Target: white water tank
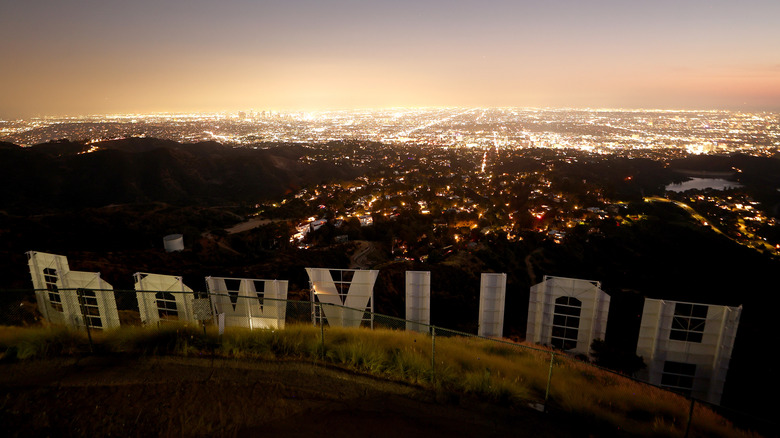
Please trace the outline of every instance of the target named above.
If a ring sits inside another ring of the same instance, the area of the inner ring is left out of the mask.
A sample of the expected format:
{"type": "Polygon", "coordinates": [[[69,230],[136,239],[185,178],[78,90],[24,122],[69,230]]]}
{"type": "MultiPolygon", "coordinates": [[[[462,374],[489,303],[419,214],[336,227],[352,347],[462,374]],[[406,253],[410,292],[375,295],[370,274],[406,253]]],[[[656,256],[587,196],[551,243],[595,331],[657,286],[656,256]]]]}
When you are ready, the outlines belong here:
{"type": "Polygon", "coordinates": [[[163,239],[165,251],[169,252],[180,251],[184,249],[183,236],[182,234],[173,234],[165,236],[163,239]]]}

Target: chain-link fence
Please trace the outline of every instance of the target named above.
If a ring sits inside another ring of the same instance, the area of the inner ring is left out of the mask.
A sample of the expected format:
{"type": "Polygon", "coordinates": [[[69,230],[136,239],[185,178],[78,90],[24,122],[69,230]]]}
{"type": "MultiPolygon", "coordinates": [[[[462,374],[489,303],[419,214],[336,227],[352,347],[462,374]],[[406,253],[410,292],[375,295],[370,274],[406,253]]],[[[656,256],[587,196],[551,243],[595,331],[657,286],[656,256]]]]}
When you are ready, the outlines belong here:
{"type": "Polygon", "coordinates": [[[206,293],[198,292],[74,289],[18,290],[0,292],[0,325],[23,327],[62,327],[87,333],[91,345],[93,333],[130,327],[162,328],[174,324],[195,325],[219,334],[264,329],[278,330],[304,325],[314,328],[306,332],[317,346],[314,359],[380,372],[409,381],[430,384],[445,393],[473,393],[507,403],[523,403],[541,411],[560,409],[567,410],[587,402],[586,391],[601,391],[594,399],[604,403],[619,404],[626,393],[633,393],[648,409],[664,410],[664,403],[678,404],[670,421],[678,425],[698,424],[701,432],[704,423],[713,421],[712,409],[742,427],[772,430],[773,425],[764,424],[749,415],[673,395],[667,391],[576,359],[554,350],[471,334],[357,309],[325,303],[268,298],[262,293],[206,293]]]}

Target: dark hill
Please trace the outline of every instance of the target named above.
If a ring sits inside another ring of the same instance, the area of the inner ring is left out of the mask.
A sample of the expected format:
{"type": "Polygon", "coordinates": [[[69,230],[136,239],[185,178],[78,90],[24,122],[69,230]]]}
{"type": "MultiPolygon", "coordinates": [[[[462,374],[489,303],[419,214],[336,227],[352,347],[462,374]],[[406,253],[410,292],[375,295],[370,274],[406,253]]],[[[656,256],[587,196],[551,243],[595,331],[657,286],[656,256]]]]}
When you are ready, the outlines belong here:
{"type": "Polygon", "coordinates": [[[780,161],[777,154],[773,157],[758,157],[742,154],[736,154],[728,156],[695,156],[671,161],[669,168],[675,170],[681,174],[702,177],[719,177],[737,181],[744,185],[744,190],[756,200],[764,204],[764,210],[775,216],[780,215],[780,161]]]}
{"type": "Polygon", "coordinates": [[[675,173],[664,167],[663,163],[647,159],[632,159],[616,157],[612,158],[582,161],[575,161],[571,163],[561,163],[556,166],[551,178],[555,187],[565,192],[581,195],[597,187],[603,190],[604,195],[608,198],[630,200],[640,200],[643,196],[662,195],[664,191],[664,186],[679,178],[675,173]]]}
{"type": "Polygon", "coordinates": [[[118,150],[131,153],[139,153],[146,152],[161,148],[172,149],[186,148],[191,146],[191,152],[195,153],[201,150],[205,144],[211,145],[214,142],[190,144],[184,145],[175,141],[162,139],[141,137],[133,137],[125,139],[104,141],[93,144],[100,149],[118,150]]]}
{"type": "Polygon", "coordinates": [[[773,184],[780,184],[780,160],[776,157],[758,157],[741,154],[735,154],[730,156],[718,155],[710,155],[696,156],[675,160],[670,163],[670,168],[681,172],[692,171],[697,172],[732,173],[735,179],[741,182],[773,184]]]}
{"type": "Polygon", "coordinates": [[[352,179],[359,171],[347,165],[336,166],[328,163],[308,163],[297,160],[304,152],[303,145],[281,146],[264,149],[227,147],[213,142],[187,144],[148,138],[131,138],[88,145],[64,141],[47,143],[28,148],[0,147],[0,209],[29,213],[102,206],[116,203],[163,202],[179,205],[219,205],[254,202],[274,197],[312,182],[334,179],[352,179]],[[85,154],[93,145],[99,149],[85,154]]]}
{"type": "Polygon", "coordinates": [[[29,148],[23,148],[29,153],[40,154],[55,157],[79,154],[88,150],[91,147],[82,142],[73,142],[66,139],[61,140],[55,140],[39,144],[29,148]]]}

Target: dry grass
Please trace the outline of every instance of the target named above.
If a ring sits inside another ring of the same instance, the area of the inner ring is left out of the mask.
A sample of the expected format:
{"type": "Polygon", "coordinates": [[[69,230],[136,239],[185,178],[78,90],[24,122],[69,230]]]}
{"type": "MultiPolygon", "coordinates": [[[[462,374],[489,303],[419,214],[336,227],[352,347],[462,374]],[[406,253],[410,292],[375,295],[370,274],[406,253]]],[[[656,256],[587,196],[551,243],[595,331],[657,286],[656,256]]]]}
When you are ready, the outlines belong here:
{"type": "MultiPolygon", "coordinates": [[[[505,405],[522,406],[530,402],[544,402],[550,368],[550,352],[473,337],[436,337],[435,356],[429,335],[398,330],[326,328],[323,346],[320,328],[309,325],[290,325],[283,330],[228,330],[221,338],[212,328],[205,334],[199,326],[172,325],[155,330],[136,327],[93,334],[93,343],[96,351],[142,354],[213,355],[238,358],[267,360],[285,358],[318,360],[377,376],[429,387],[444,394],[468,394],[505,405]]],[[[689,401],[675,394],[643,384],[556,354],[552,374],[549,405],[573,415],[581,421],[592,426],[619,429],[638,436],[683,436],[688,420],[689,401]]],[[[5,360],[19,360],[89,352],[89,346],[85,334],[58,329],[0,328],[0,346],[5,360]]],[[[729,422],[703,406],[697,404],[692,425],[692,436],[754,436],[735,429],[729,422]]]]}
{"type": "Polygon", "coordinates": [[[81,351],[85,344],[88,352],[88,342],[80,334],[61,328],[39,328],[1,327],[0,332],[0,347],[3,351],[1,356],[2,360],[18,360],[37,359],[55,356],[76,354],[81,351]]]}

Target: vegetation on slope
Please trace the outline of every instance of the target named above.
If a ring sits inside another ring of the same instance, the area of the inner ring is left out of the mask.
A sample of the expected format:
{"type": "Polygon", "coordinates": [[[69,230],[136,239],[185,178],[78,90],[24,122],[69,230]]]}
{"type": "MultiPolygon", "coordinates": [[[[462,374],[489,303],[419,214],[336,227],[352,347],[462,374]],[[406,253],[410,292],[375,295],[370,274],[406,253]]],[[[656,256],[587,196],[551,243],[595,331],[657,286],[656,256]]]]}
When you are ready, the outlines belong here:
{"type": "MultiPolygon", "coordinates": [[[[327,328],[323,338],[320,328],[307,325],[292,325],[283,330],[229,330],[221,337],[213,330],[206,331],[190,326],[170,326],[157,330],[129,328],[93,334],[91,345],[95,352],[119,354],[209,356],[256,360],[310,360],[376,376],[432,389],[443,402],[456,402],[462,397],[475,397],[516,409],[544,400],[550,368],[550,352],[472,337],[436,337],[434,352],[428,335],[403,331],[327,328]]],[[[687,426],[690,404],[685,398],[555,354],[547,408],[571,415],[585,427],[595,431],[620,431],[637,436],[682,436],[687,426]]],[[[23,360],[84,353],[91,348],[86,334],[54,329],[3,328],[0,332],[0,347],[3,351],[2,361],[23,360]]],[[[690,436],[752,436],[734,428],[731,424],[705,407],[697,405],[693,417],[690,436]]]]}

